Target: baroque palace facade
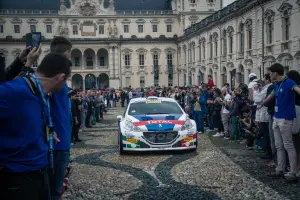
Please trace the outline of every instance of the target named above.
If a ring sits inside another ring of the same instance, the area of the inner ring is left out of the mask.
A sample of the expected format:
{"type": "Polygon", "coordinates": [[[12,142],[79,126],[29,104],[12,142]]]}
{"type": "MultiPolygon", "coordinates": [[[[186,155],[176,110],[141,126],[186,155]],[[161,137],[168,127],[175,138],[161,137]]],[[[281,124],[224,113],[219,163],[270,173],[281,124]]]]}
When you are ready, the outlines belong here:
{"type": "Polygon", "coordinates": [[[216,84],[220,87],[225,81],[234,85],[240,82],[248,83],[248,73],[253,72],[261,76],[266,72],[266,68],[276,61],[282,63],[287,71],[293,69],[300,70],[300,0],[239,0],[222,9],[222,0],[55,0],[33,1],[9,0],[0,4],[0,51],[6,58],[6,65],[10,64],[24,47],[26,32],[42,32],[43,37],[42,42],[43,53],[39,61],[49,52],[49,43],[53,37],[61,35],[69,38],[73,45],[71,52],[71,58],[73,65],[72,75],[69,81],[69,86],[85,89],[115,87],[146,87],[155,85],[170,86],[192,84],[196,85],[207,81],[207,75],[212,75],[216,84]]]}

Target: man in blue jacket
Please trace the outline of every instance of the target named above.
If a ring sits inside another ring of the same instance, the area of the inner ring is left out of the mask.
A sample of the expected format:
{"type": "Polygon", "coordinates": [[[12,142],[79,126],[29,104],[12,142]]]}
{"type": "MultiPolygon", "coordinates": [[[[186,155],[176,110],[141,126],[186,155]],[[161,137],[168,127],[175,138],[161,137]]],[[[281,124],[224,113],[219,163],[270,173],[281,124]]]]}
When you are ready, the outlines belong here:
{"type": "MultiPolygon", "coordinates": [[[[50,177],[51,195],[53,200],[60,199],[60,193],[63,186],[63,182],[65,174],[69,161],[70,157],[71,139],[71,117],[70,104],[68,95],[69,91],[66,83],[63,88],[59,92],[53,93],[50,100],[51,114],[54,126],[54,129],[60,141],[54,147],[54,174],[51,174],[50,177]]],[[[62,54],[69,57],[72,46],[71,42],[67,39],[60,36],[56,36],[51,42],[50,47],[50,51],[62,54]]],[[[14,77],[18,75],[21,70],[29,70],[23,68],[18,65],[11,65],[5,72],[12,72],[15,74],[7,74],[6,77],[14,77]]],[[[26,63],[25,68],[31,67],[33,63],[26,63]]]]}
{"type": "Polygon", "coordinates": [[[0,136],[0,199],[6,199],[17,200],[21,199],[40,200],[50,200],[49,179],[47,170],[48,166],[48,145],[45,125],[47,125],[47,112],[41,100],[42,93],[46,94],[59,91],[64,87],[67,79],[70,75],[71,71],[69,60],[66,56],[56,53],[50,53],[43,59],[36,72],[36,80],[32,77],[20,78],[4,83],[0,85],[0,119],[1,123],[0,136]],[[40,91],[38,85],[42,86],[40,91]]]}

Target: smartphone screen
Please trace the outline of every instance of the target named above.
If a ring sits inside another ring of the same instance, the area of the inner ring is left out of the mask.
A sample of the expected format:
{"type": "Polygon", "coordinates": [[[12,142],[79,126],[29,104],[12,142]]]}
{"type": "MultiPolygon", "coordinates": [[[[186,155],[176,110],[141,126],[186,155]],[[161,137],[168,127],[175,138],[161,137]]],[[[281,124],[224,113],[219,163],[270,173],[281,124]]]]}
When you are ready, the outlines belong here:
{"type": "Polygon", "coordinates": [[[26,34],[26,44],[27,48],[29,46],[31,46],[31,48],[39,48],[41,41],[41,32],[34,32],[26,34]]]}

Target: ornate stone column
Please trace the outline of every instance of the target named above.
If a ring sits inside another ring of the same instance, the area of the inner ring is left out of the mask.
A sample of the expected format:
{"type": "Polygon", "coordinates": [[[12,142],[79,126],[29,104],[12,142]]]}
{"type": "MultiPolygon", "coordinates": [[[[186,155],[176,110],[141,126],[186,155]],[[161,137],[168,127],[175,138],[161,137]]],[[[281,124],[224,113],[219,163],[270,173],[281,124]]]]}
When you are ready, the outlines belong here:
{"type": "Polygon", "coordinates": [[[115,78],[120,78],[119,71],[119,55],[118,57],[119,53],[119,49],[117,45],[115,47],[115,70],[114,75],[115,73],[115,78]]]}
{"type": "Polygon", "coordinates": [[[110,77],[108,78],[112,79],[114,77],[114,73],[113,58],[113,45],[110,45],[109,48],[109,63],[110,77]]]}

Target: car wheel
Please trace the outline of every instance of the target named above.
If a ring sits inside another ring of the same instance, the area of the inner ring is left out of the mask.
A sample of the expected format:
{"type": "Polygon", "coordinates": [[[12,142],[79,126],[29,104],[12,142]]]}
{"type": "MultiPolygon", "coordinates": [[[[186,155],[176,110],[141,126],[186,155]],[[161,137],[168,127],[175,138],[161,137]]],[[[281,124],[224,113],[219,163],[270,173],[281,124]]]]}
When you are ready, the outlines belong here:
{"type": "Polygon", "coordinates": [[[119,141],[118,139],[119,143],[118,141],[119,145],[119,153],[120,155],[124,155],[125,154],[123,148],[122,135],[123,134],[119,133],[119,141]]]}

